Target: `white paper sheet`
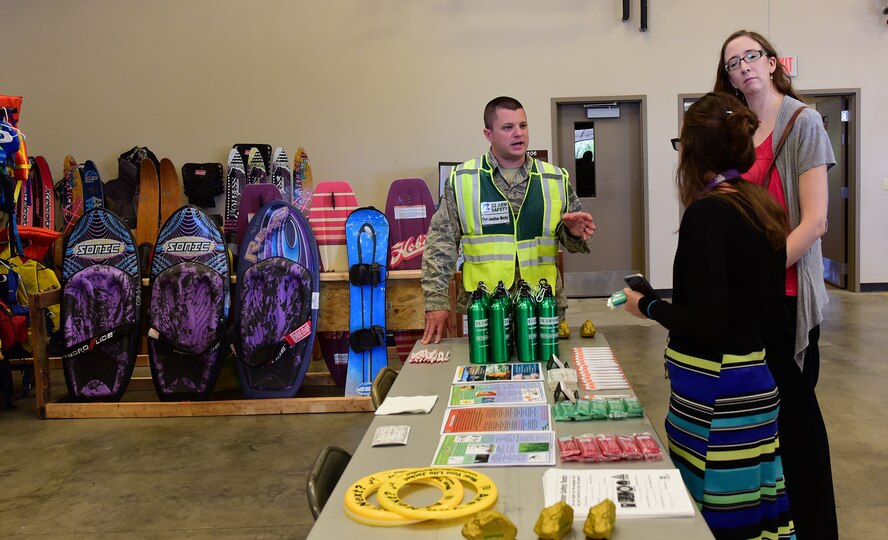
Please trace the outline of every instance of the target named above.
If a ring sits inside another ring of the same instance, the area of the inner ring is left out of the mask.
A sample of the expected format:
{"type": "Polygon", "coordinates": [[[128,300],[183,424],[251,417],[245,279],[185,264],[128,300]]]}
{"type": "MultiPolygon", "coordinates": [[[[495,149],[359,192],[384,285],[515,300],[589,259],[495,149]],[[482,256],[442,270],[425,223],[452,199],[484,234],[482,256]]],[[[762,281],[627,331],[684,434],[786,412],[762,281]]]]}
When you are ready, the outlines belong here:
{"type": "Polygon", "coordinates": [[[694,505],[684,485],[678,469],[590,469],[578,470],[552,468],[543,475],[543,483],[545,506],[550,506],[561,500],[574,507],[576,521],[585,520],[589,508],[609,497],[615,504],[618,518],[685,517],[694,516],[694,505]]]}

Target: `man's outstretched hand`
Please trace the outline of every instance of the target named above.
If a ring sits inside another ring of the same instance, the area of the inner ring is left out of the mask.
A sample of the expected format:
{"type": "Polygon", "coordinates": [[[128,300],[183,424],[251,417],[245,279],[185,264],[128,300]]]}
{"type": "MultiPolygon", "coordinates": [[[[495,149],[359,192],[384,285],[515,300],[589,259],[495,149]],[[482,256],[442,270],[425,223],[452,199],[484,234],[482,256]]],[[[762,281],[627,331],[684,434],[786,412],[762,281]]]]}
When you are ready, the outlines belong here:
{"type": "Polygon", "coordinates": [[[584,212],[574,212],[570,213],[566,213],[562,215],[562,220],[565,226],[572,236],[580,238],[584,241],[592,237],[596,228],[591,214],[584,212]]]}

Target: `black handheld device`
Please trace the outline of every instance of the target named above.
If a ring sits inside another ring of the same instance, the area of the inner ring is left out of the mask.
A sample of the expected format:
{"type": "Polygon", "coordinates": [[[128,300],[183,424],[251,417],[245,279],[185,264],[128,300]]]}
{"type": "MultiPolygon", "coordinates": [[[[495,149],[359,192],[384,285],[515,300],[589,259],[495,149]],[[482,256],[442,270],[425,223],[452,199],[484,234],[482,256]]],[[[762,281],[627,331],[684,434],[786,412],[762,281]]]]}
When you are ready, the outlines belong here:
{"type": "Polygon", "coordinates": [[[658,299],[660,298],[649,283],[642,274],[634,274],[623,277],[629,288],[646,296],[649,296],[658,299]]]}

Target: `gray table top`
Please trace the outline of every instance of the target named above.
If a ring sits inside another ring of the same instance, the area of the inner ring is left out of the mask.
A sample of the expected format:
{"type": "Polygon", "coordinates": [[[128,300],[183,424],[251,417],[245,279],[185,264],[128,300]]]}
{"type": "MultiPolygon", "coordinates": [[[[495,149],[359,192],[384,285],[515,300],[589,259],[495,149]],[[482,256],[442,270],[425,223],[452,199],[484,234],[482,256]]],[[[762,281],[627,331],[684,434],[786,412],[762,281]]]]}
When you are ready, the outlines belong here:
{"type": "MultiPolygon", "coordinates": [[[[361,524],[346,516],[343,509],[343,500],[346,489],[361,478],[387,469],[429,466],[440,438],[440,431],[456,366],[468,363],[468,344],[466,339],[445,339],[436,348],[451,351],[449,362],[437,364],[405,364],[388,395],[392,396],[439,395],[438,401],[429,414],[406,414],[375,417],[309,536],[313,540],[341,538],[430,539],[462,539],[461,529],[469,517],[445,521],[430,521],[414,525],[398,527],[377,527],[361,524]],[[408,444],[404,446],[371,447],[372,438],[378,426],[407,425],[410,429],[408,444]]],[[[498,499],[493,509],[503,513],[517,526],[519,539],[536,539],[533,529],[543,505],[542,475],[551,467],[486,467],[477,469],[491,478],[498,488],[498,499]]],[[[693,518],[619,519],[611,540],[649,538],[668,539],[713,539],[712,534],[697,509],[693,518]]],[[[647,431],[658,437],[646,415],[645,418],[586,422],[554,422],[556,436],[577,435],[587,432],[625,434],[647,431]]],[[[660,443],[665,460],[654,462],[622,462],[616,467],[612,464],[557,463],[557,468],[673,468],[664,444],[660,443]]],[[[569,357],[571,347],[608,346],[605,339],[600,333],[593,339],[572,338],[559,344],[562,356],[569,357]]],[[[572,533],[566,539],[583,540],[582,521],[575,521],[572,533]]],[[[552,392],[547,392],[547,400],[552,403],[552,392]]],[[[432,348],[418,344],[415,349],[432,348]]]]}

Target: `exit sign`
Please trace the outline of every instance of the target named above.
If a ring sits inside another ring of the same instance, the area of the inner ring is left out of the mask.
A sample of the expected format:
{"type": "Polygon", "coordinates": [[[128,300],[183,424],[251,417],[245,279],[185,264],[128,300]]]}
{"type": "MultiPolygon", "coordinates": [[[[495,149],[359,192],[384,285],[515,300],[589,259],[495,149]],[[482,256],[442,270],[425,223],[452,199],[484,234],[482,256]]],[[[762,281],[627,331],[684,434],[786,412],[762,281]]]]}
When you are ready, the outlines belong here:
{"type": "Polygon", "coordinates": [[[783,66],[785,70],[790,77],[794,77],[798,76],[798,60],[796,55],[789,55],[791,56],[780,57],[779,61],[783,66]]]}

